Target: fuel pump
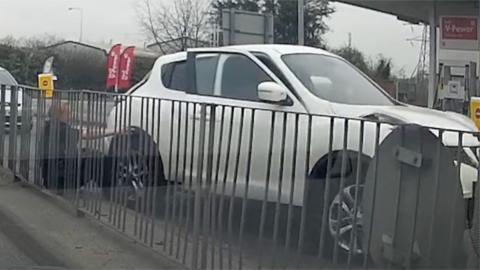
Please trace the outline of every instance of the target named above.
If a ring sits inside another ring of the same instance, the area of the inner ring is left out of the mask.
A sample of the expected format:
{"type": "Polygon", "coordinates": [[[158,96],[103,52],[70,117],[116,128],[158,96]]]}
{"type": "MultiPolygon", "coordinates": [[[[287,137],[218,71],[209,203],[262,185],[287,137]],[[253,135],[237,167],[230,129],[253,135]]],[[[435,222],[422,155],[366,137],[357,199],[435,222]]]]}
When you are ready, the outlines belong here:
{"type": "Polygon", "coordinates": [[[470,62],[465,64],[450,64],[440,63],[440,68],[438,76],[438,90],[436,96],[435,108],[445,111],[451,111],[469,115],[469,104],[472,97],[479,96],[477,84],[477,78],[476,74],[477,66],[476,62],[470,62]]]}

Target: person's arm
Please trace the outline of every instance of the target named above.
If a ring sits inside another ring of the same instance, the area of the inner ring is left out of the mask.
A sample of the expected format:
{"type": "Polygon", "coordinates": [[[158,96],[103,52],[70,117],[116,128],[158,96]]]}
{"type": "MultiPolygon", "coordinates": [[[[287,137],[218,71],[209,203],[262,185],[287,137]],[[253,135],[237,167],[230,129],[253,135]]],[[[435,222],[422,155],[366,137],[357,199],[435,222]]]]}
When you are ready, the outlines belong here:
{"type": "Polygon", "coordinates": [[[104,133],[100,130],[93,130],[95,131],[90,131],[90,133],[87,133],[87,131],[83,131],[81,137],[81,139],[86,140],[93,140],[120,135],[128,134],[128,132],[127,130],[123,130],[115,132],[106,132],[104,133]]]}

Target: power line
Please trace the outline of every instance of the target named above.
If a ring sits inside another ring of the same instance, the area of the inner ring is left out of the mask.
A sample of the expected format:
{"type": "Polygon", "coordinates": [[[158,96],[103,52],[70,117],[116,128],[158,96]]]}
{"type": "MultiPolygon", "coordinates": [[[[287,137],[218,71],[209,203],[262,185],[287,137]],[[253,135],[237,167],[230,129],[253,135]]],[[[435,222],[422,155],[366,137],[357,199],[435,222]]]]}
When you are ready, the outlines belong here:
{"type": "Polygon", "coordinates": [[[421,42],[421,44],[418,59],[417,64],[410,77],[411,78],[417,77],[419,80],[419,76],[423,74],[425,70],[428,51],[427,45],[428,43],[428,29],[427,25],[424,25],[421,37],[418,37],[407,39],[407,41],[416,42],[421,42]]]}

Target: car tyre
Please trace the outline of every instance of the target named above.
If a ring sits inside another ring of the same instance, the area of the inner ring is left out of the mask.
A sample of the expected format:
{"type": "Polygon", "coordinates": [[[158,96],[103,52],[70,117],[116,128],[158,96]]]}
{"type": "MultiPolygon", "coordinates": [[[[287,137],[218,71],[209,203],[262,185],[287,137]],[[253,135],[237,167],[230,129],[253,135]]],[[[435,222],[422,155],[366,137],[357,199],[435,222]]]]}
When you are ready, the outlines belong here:
{"type": "Polygon", "coordinates": [[[112,145],[112,149],[107,159],[108,169],[106,170],[104,190],[110,191],[106,195],[114,195],[110,193],[120,190],[120,193],[127,199],[127,205],[133,205],[138,199],[146,197],[148,192],[152,192],[154,186],[158,187],[166,185],[166,181],[164,175],[163,164],[157,146],[149,136],[145,134],[132,133],[130,137],[126,135],[114,138],[112,145]],[[123,143],[124,145],[123,153],[116,155],[113,150],[123,143]],[[130,139],[130,150],[126,149],[125,145],[130,139]]]}
{"type": "MultiPolygon", "coordinates": [[[[359,181],[359,185],[356,185],[357,165],[357,155],[353,153],[347,158],[349,165],[344,175],[344,182],[343,189],[341,189],[341,174],[330,176],[330,184],[327,188],[326,172],[323,173],[324,176],[318,176],[320,172],[313,172],[308,181],[310,181],[307,197],[306,232],[304,239],[305,243],[304,249],[307,253],[316,255],[319,254],[326,259],[331,260],[334,258],[334,250],[337,249],[337,262],[346,260],[353,245],[352,258],[359,257],[363,258],[362,227],[362,192],[365,181],[365,177],[368,167],[368,162],[362,162],[361,174],[359,181]],[[357,218],[354,218],[354,212],[355,197],[357,197],[357,218]],[[355,226],[356,236],[352,242],[352,231],[355,226]],[[323,243],[320,243],[321,233],[324,229],[323,243]],[[324,207],[325,195],[328,192],[326,199],[327,205],[324,207]],[[323,214],[324,208],[326,210],[325,216],[323,214]],[[326,224],[322,224],[324,219],[326,220],[326,224]],[[336,235],[338,235],[338,242],[336,242],[336,235]]],[[[333,158],[341,162],[341,154],[333,158]]]]}

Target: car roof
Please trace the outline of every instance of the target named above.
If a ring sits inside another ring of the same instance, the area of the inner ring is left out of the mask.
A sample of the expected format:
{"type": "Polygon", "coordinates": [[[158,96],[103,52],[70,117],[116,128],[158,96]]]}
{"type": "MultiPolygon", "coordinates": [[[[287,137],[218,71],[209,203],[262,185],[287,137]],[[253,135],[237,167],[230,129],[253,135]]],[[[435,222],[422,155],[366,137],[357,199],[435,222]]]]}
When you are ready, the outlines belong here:
{"type": "MultiPolygon", "coordinates": [[[[268,54],[275,53],[282,55],[291,54],[296,54],[307,53],[324,55],[333,56],[337,56],[325,50],[317,48],[305,46],[293,45],[267,44],[253,44],[251,45],[241,45],[229,46],[214,48],[205,48],[191,49],[194,50],[210,50],[208,49],[215,50],[229,49],[241,51],[256,52],[264,53],[268,54]]],[[[159,59],[166,62],[177,61],[186,57],[186,51],[171,54],[163,55],[159,59]]]]}
{"type": "Polygon", "coordinates": [[[254,44],[250,45],[242,45],[228,46],[224,48],[230,48],[238,50],[254,51],[259,52],[266,52],[264,53],[275,52],[283,55],[286,54],[312,53],[316,54],[334,55],[322,49],[307,46],[293,45],[269,44],[254,44]]]}

